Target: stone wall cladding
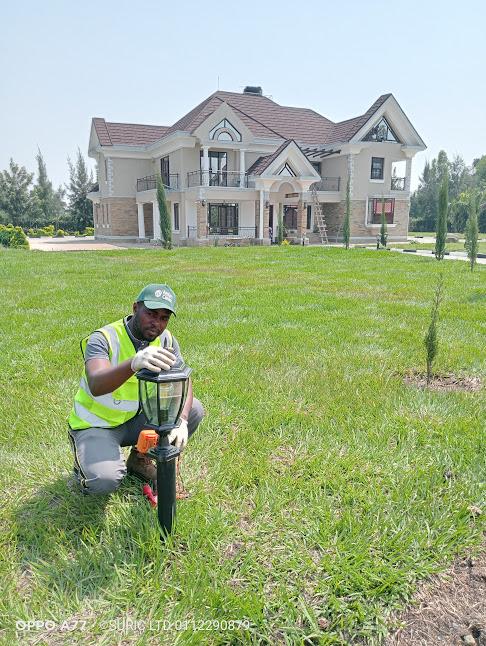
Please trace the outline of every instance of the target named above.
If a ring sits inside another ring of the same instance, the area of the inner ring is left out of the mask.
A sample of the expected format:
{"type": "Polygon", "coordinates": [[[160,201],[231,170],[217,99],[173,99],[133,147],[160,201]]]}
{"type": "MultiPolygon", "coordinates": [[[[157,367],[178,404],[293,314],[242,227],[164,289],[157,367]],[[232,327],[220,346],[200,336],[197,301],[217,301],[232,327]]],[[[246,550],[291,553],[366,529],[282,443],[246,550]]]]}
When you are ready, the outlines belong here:
{"type": "Polygon", "coordinates": [[[408,226],[410,203],[409,201],[395,201],[395,209],[394,222],[396,225],[393,229],[389,229],[389,236],[397,237],[395,236],[406,237],[408,234],[408,226]]]}
{"type": "MultiPolygon", "coordinates": [[[[375,240],[379,232],[379,226],[372,227],[366,224],[366,200],[351,200],[350,207],[350,238],[369,238],[375,240]]],[[[338,241],[342,239],[342,226],[344,221],[346,210],[346,202],[342,201],[338,203],[322,204],[322,208],[326,223],[328,236],[330,242],[334,242],[337,236],[338,241]]],[[[394,226],[388,228],[389,237],[397,238],[406,238],[408,231],[408,219],[410,203],[405,200],[403,201],[395,201],[394,226]]]]}
{"type": "Polygon", "coordinates": [[[203,206],[199,200],[196,204],[197,204],[197,239],[207,239],[207,206],[203,206]]]}
{"type": "Polygon", "coordinates": [[[101,205],[108,211],[107,226],[102,228],[98,228],[98,232],[106,236],[110,236],[134,238],[138,238],[138,211],[135,198],[109,198],[101,200],[101,205]]]}
{"type": "MultiPolygon", "coordinates": [[[[366,200],[356,200],[358,201],[350,200],[350,238],[374,237],[374,232],[371,228],[366,226],[366,200]]],[[[346,207],[346,203],[342,201],[343,208],[343,212],[345,215],[346,207]]],[[[342,226],[341,228],[341,236],[342,234],[342,226]]]]}
{"type": "Polygon", "coordinates": [[[299,199],[297,207],[297,237],[300,239],[306,235],[307,227],[307,212],[306,203],[303,199],[299,199]]]}
{"type": "Polygon", "coordinates": [[[255,227],[256,235],[257,239],[259,237],[260,213],[260,200],[255,200],[255,223],[254,221],[255,227]]]}
{"type": "Polygon", "coordinates": [[[334,242],[337,235],[341,236],[342,228],[342,223],[343,223],[346,210],[346,202],[339,202],[337,203],[323,203],[321,206],[323,215],[324,215],[327,231],[328,238],[330,242],[334,242]]]}

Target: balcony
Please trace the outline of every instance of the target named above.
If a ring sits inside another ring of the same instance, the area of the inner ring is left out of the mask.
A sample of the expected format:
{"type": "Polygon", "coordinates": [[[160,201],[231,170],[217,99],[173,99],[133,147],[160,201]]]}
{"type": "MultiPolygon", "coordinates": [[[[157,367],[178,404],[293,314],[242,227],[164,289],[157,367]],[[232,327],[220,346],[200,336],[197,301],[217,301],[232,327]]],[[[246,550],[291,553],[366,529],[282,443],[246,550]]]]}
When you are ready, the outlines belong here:
{"type": "MultiPolygon", "coordinates": [[[[140,192],[150,190],[155,190],[157,187],[157,175],[151,175],[143,178],[137,179],[137,192],[140,192]]],[[[171,190],[177,190],[179,187],[179,174],[170,174],[162,177],[163,184],[165,189],[171,190]]]]}
{"type": "Polygon", "coordinates": [[[406,178],[402,177],[392,177],[391,180],[391,190],[394,191],[403,191],[405,190],[406,182],[406,178]]]}
{"type": "Polygon", "coordinates": [[[322,177],[320,181],[315,183],[311,185],[310,190],[322,191],[329,192],[340,192],[340,183],[341,179],[340,177],[336,178],[330,177],[322,177]]]}
{"type": "Polygon", "coordinates": [[[187,187],[191,188],[192,187],[207,186],[212,187],[231,187],[233,188],[248,187],[248,180],[246,172],[241,174],[239,171],[214,171],[198,170],[198,171],[187,172],[187,187]]]}

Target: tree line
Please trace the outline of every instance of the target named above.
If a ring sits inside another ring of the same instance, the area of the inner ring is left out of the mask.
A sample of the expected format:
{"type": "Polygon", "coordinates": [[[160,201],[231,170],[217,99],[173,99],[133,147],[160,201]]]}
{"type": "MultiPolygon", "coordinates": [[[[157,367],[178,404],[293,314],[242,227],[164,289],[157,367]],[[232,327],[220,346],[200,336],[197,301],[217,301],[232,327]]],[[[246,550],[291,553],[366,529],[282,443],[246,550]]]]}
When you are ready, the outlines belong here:
{"type": "Polygon", "coordinates": [[[26,230],[32,229],[35,231],[52,225],[56,230],[60,229],[74,233],[76,231],[82,232],[87,227],[93,227],[93,212],[92,203],[86,196],[94,187],[93,173],[88,168],[79,148],[74,163],[68,156],[69,182],[55,189],[48,177],[45,161],[39,148],[36,156],[37,166],[37,177],[34,182],[34,173],[29,173],[24,166],[20,166],[10,159],[9,169],[0,172],[0,224],[18,226],[26,230]]]}
{"type": "Polygon", "coordinates": [[[436,230],[440,189],[446,181],[448,192],[448,199],[446,207],[446,223],[448,232],[464,233],[470,212],[471,201],[475,202],[478,221],[478,228],[481,233],[486,233],[486,155],[474,160],[471,166],[467,166],[460,155],[454,155],[450,161],[445,151],[441,150],[436,158],[430,162],[426,162],[422,173],[419,179],[419,188],[411,194],[409,230],[414,231],[432,232],[436,230]]]}

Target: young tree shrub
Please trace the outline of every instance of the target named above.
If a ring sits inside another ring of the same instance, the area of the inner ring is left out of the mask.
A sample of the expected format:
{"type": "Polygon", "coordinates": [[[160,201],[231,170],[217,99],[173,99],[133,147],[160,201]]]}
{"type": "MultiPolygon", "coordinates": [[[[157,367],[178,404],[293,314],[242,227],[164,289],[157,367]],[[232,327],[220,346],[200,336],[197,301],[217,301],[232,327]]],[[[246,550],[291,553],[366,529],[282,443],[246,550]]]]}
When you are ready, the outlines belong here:
{"type": "Polygon", "coordinates": [[[443,278],[442,272],[439,276],[434,298],[430,323],[424,339],[424,343],[426,350],[427,378],[427,386],[429,386],[432,373],[432,365],[437,355],[439,347],[437,330],[438,312],[442,296],[443,278]]]}
{"type": "Polygon", "coordinates": [[[380,236],[380,241],[382,246],[386,249],[388,235],[387,230],[385,200],[384,196],[382,198],[381,223],[380,236]]]}
{"type": "Polygon", "coordinates": [[[8,247],[10,246],[10,242],[13,234],[13,225],[10,224],[6,226],[0,224],[0,242],[3,246],[8,247]]]}
{"type": "Polygon", "coordinates": [[[10,240],[10,247],[19,249],[22,248],[26,249],[30,249],[30,246],[25,234],[25,233],[21,227],[17,226],[13,231],[12,236],[10,240]]]}
{"type": "Polygon", "coordinates": [[[172,248],[172,239],[171,220],[164,187],[160,173],[158,171],[157,176],[157,199],[160,216],[160,226],[161,232],[164,242],[164,246],[167,250],[172,248]]]}
{"type": "MultiPolygon", "coordinates": [[[[87,236],[94,236],[94,227],[86,227],[82,235],[82,236],[86,237],[87,236]]],[[[79,236],[79,233],[78,234],[79,236]]]]}
{"type": "Polygon", "coordinates": [[[465,246],[470,263],[471,271],[473,271],[479,250],[478,233],[478,224],[476,202],[476,191],[472,190],[471,193],[469,203],[469,216],[466,224],[465,235],[465,246]]]}
{"type": "Polygon", "coordinates": [[[283,227],[282,214],[281,209],[279,209],[278,214],[278,231],[277,242],[279,246],[281,246],[283,242],[283,227]]]}
{"type": "Polygon", "coordinates": [[[449,181],[447,173],[443,179],[439,193],[438,200],[436,231],[435,256],[437,260],[442,260],[444,257],[447,232],[448,193],[448,185],[449,181]]]}
{"type": "Polygon", "coordinates": [[[346,210],[345,217],[343,225],[343,241],[345,246],[345,250],[349,248],[350,236],[350,180],[348,176],[348,178],[346,189],[346,210]]]}

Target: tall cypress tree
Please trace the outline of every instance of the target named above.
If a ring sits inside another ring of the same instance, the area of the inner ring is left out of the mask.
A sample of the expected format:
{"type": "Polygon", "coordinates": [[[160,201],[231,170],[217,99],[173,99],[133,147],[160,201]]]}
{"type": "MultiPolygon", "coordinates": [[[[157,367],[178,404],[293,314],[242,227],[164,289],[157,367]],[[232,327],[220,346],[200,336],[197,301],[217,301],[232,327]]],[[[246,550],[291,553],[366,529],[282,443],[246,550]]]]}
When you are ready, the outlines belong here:
{"type": "Polygon", "coordinates": [[[157,172],[157,196],[160,218],[160,226],[165,248],[170,250],[172,247],[172,235],[171,220],[164,187],[160,172],[157,172]]]}
{"type": "Polygon", "coordinates": [[[343,241],[347,250],[349,248],[350,236],[350,180],[348,176],[346,191],[346,210],[345,217],[343,225],[343,241]]]}
{"type": "Polygon", "coordinates": [[[476,190],[471,190],[469,206],[469,215],[466,226],[465,235],[465,246],[471,266],[471,271],[473,271],[476,261],[479,249],[478,234],[478,224],[476,202],[476,190]]]}
{"type": "Polygon", "coordinates": [[[281,208],[279,208],[278,215],[278,234],[277,241],[279,246],[281,246],[283,242],[283,228],[282,213],[281,208]]]}
{"type": "Polygon", "coordinates": [[[448,193],[448,183],[449,181],[447,173],[443,179],[439,193],[438,202],[436,230],[435,256],[437,260],[442,260],[444,257],[447,232],[448,193]]]}
{"type": "Polygon", "coordinates": [[[382,197],[381,223],[380,236],[380,240],[382,247],[386,248],[388,233],[387,234],[386,211],[386,203],[384,197],[382,197]]]}

